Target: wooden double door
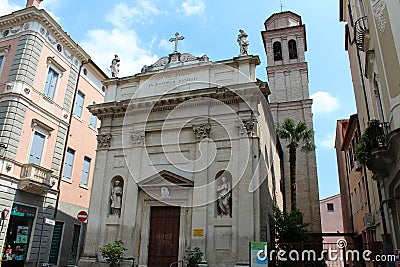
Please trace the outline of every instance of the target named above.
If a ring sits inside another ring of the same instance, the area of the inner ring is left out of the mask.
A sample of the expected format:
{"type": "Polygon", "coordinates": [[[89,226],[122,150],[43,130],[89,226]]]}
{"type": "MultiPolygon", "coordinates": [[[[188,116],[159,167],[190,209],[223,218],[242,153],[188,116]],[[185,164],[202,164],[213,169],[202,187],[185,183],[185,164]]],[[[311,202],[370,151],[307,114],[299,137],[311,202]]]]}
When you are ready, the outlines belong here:
{"type": "Polygon", "coordinates": [[[180,212],[180,207],[170,207],[162,206],[160,207],[151,207],[150,226],[150,234],[148,260],[148,267],[169,267],[171,263],[178,261],[179,245],[180,212]]]}

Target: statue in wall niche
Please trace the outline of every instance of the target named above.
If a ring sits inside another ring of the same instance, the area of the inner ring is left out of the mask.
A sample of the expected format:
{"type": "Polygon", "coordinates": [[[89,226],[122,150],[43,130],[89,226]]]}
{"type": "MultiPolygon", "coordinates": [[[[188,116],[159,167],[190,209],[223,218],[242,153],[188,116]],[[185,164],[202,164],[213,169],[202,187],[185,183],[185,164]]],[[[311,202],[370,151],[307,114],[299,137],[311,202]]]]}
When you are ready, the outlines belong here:
{"type": "Polygon", "coordinates": [[[227,177],[223,176],[222,176],[220,180],[221,181],[217,188],[217,210],[218,216],[227,216],[231,217],[231,184],[227,177]]]}
{"type": "Polygon", "coordinates": [[[113,78],[118,76],[119,72],[120,60],[118,56],[119,55],[115,55],[114,59],[112,60],[110,68],[111,68],[111,73],[113,78]]]}
{"type": "Polygon", "coordinates": [[[121,213],[122,197],[123,190],[120,184],[120,181],[118,180],[117,179],[114,183],[111,194],[111,206],[110,204],[111,210],[111,214],[119,217],[121,213]]]}
{"type": "Polygon", "coordinates": [[[239,32],[238,36],[237,41],[240,47],[240,56],[248,55],[248,50],[249,42],[247,38],[248,38],[248,35],[243,31],[245,30],[240,29],[239,32]]]}

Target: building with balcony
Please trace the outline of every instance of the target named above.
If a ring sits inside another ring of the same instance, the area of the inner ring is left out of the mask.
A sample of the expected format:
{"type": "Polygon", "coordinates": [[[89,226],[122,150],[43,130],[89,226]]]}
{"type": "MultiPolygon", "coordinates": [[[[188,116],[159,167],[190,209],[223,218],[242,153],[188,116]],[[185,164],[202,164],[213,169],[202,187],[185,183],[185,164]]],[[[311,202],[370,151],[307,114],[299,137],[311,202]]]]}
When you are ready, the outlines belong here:
{"type": "Polygon", "coordinates": [[[80,47],[71,38],[45,10],[38,10],[41,0],[28,0],[25,8],[7,15],[0,17],[0,199],[1,223],[0,241],[1,253],[7,248],[12,250],[11,256],[3,259],[2,266],[37,266],[42,263],[47,263],[62,266],[75,263],[77,254],[80,225],[76,218],[78,211],[88,209],[95,155],[98,121],[85,107],[105,100],[101,80],[108,78],[91,59],[89,55],[80,47]]]}
{"type": "Polygon", "coordinates": [[[345,48],[348,52],[357,109],[360,132],[364,135],[360,139],[360,161],[367,166],[366,177],[371,177],[378,188],[371,188],[376,206],[377,214],[381,214],[380,223],[377,227],[376,238],[380,238],[383,243],[383,248],[387,253],[392,253],[392,249],[400,247],[400,139],[400,19],[398,15],[400,11],[400,3],[396,1],[377,0],[371,1],[359,0],[340,1],[340,21],[345,22],[345,33],[346,39],[345,48]]]}
{"type": "MultiPolygon", "coordinates": [[[[382,237],[383,230],[382,223],[382,214],[377,187],[377,182],[372,178],[364,165],[360,164],[355,155],[356,146],[360,142],[361,132],[357,114],[353,114],[349,119],[338,120],[336,128],[335,148],[336,150],[341,198],[343,225],[344,232],[352,235],[346,237],[348,243],[350,248],[359,250],[368,249],[377,254],[383,249],[382,237]]],[[[356,261],[351,263],[355,266],[374,266],[372,262],[366,262],[356,261]]]]}

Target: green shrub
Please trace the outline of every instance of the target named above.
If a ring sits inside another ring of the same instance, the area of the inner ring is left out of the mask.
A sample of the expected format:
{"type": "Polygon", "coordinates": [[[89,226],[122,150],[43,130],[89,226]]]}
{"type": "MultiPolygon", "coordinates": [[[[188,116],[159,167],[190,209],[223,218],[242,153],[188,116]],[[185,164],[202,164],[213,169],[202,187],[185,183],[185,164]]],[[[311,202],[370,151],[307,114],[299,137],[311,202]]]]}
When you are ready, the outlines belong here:
{"type": "Polygon", "coordinates": [[[363,134],[361,138],[359,143],[355,145],[355,155],[358,162],[365,165],[367,163],[371,156],[371,149],[368,138],[366,135],[367,134],[363,134]]]}
{"type": "Polygon", "coordinates": [[[100,248],[100,252],[102,255],[110,265],[111,266],[117,266],[117,263],[123,258],[125,249],[122,241],[120,240],[110,243],[100,248]]]}
{"type": "Polygon", "coordinates": [[[184,258],[188,267],[195,267],[199,263],[202,261],[203,252],[197,247],[196,247],[192,250],[187,249],[186,251],[186,255],[184,258]]]}

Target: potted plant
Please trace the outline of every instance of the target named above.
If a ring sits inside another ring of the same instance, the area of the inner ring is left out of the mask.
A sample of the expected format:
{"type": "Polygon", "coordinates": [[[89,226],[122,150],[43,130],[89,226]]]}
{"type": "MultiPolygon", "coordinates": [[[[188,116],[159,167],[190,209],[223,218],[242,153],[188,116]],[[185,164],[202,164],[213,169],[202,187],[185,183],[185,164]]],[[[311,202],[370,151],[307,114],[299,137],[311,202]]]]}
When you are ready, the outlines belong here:
{"type": "Polygon", "coordinates": [[[109,267],[114,267],[119,266],[119,261],[123,258],[125,249],[122,241],[121,240],[117,240],[102,247],[100,247],[100,252],[105,259],[107,263],[109,263],[109,267]]]}
{"type": "Polygon", "coordinates": [[[187,249],[186,251],[186,255],[184,258],[185,261],[187,266],[190,267],[197,267],[198,265],[202,260],[203,252],[197,247],[196,247],[192,250],[187,249]]]}

